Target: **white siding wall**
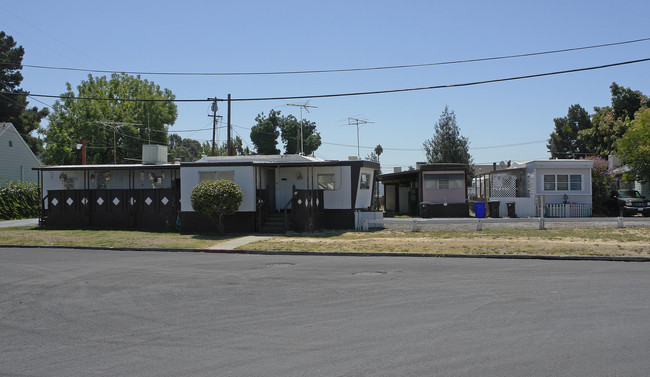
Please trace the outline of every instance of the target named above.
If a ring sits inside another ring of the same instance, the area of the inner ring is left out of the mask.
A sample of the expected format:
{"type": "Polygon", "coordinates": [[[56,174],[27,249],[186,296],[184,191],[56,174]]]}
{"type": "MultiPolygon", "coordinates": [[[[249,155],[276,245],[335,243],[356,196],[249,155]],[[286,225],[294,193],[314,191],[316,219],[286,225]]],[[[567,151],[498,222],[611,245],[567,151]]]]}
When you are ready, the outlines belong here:
{"type": "Polygon", "coordinates": [[[358,180],[357,187],[358,188],[355,206],[355,209],[365,209],[371,206],[372,202],[373,189],[374,175],[374,169],[368,168],[361,168],[358,180]],[[368,181],[369,187],[368,189],[361,189],[361,174],[369,174],[370,178],[369,183],[368,181]]]}
{"type": "Polygon", "coordinates": [[[592,200],[591,179],[591,169],[583,169],[575,168],[569,169],[547,168],[537,168],[535,175],[535,191],[537,195],[544,195],[546,204],[550,204],[555,203],[555,204],[563,202],[563,195],[567,194],[569,203],[587,204],[591,204],[592,200]],[[548,191],[544,190],[544,175],[560,175],[581,175],[582,179],[582,190],[577,191],[573,190],[558,190],[548,191]]]}
{"type": "Polygon", "coordinates": [[[199,182],[199,172],[207,172],[234,171],[234,180],[241,188],[244,194],[244,197],[238,211],[243,212],[254,212],[256,209],[256,194],[254,168],[252,166],[234,167],[232,166],[218,167],[205,166],[201,167],[184,167],[180,169],[181,187],[181,207],[183,211],[189,212],[193,212],[190,199],[192,190],[199,182]]]}
{"type": "Polygon", "coordinates": [[[351,196],[351,167],[347,166],[338,166],[334,167],[320,167],[315,169],[315,175],[322,174],[335,174],[335,189],[330,191],[326,190],[323,195],[324,205],[325,209],[352,209],[351,196]]]}
{"type": "Polygon", "coordinates": [[[33,154],[20,135],[18,134],[13,126],[9,126],[0,137],[0,186],[4,186],[9,181],[38,182],[38,172],[32,170],[32,168],[42,165],[33,154]],[[12,146],[10,147],[10,141],[12,146]]]}

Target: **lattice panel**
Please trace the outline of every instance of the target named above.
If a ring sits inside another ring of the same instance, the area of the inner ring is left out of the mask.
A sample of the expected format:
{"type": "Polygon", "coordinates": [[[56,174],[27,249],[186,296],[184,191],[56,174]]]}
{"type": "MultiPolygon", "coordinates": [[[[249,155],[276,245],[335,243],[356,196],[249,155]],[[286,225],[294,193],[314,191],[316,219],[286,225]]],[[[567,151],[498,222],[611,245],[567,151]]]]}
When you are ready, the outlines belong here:
{"type": "Polygon", "coordinates": [[[491,197],[516,197],[517,191],[517,179],[515,176],[507,175],[492,175],[491,180],[491,197]]]}

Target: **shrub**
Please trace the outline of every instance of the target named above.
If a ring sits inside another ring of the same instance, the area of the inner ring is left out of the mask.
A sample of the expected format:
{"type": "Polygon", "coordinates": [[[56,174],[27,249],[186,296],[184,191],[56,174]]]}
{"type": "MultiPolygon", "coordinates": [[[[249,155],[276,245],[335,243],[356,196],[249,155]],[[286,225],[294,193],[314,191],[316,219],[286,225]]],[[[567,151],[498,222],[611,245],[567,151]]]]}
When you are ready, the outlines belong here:
{"type": "Polygon", "coordinates": [[[594,214],[606,214],[607,212],[606,204],[611,194],[612,188],[616,188],[616,178],[610,167],[609,169],[608,161],[600,157],[587,158],[592,159],[594,162],[591,175],[592,175],[592,206],[594,214]]]}
{"type": "Polygon", "coordinates": [[[220,233],[224,233],[223,218],[225,216],[234,214],[239,207],[243,199],[243,193],[239,185],[232,181],[228,180],[211,180],[202,182],[193,188],[191,195],[191,203],[193,208],[196,212],[209,218],[218,228],[220,233]]]}
{"type": "Polygon", "coordinates": [[[40,199],[39,188],[37,184],[32,182],[23,182],[9,181],[5,187],[0,188],[0,220],[6,220],[38,217],[39,213],[39,203],[40,199]]]}

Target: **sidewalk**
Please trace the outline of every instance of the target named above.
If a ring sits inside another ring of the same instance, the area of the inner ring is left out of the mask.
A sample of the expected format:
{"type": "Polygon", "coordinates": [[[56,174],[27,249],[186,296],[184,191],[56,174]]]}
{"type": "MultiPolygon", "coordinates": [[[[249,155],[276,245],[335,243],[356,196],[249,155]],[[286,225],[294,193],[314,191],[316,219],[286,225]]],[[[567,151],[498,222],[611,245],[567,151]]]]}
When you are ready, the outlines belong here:
{"type": "Polygon", "coordinates": [[[237,238],[215,245],[208,248],[208,250],[233,250],[239,247],[252,243],[269,239],[272,236],[246,236],[237,238]]]}
{"type": "Polygon", "coordinates": [[[38,217],[33,219],[29,219],[11,220],[0,221],[0,228],[14,227],[31,226],[38,226],[38,221],[39,221],[38,217]]]}

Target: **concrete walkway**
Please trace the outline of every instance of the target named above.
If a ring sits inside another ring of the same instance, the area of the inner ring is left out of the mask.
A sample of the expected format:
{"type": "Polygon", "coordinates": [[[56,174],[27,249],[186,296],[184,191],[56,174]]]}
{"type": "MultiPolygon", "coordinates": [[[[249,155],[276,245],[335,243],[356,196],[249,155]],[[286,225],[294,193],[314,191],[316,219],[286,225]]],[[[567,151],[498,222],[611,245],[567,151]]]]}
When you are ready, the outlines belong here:
{"type": "Polygon", "coordinates": [[[237,238],[212,246],[207,249],[214,250],[233,250],[237,248],[237,247],[241,247],[250,243],[267,240],[272,236],[246,236],[244,237],[237,238]]]}
{"type": "Polygon", "coordinates": [[[35,219],[30,219],[10,220],[0,221],[0,228],[14,227],[31,226],[38,226],[38,218],[33,218],[35,219]]]}

